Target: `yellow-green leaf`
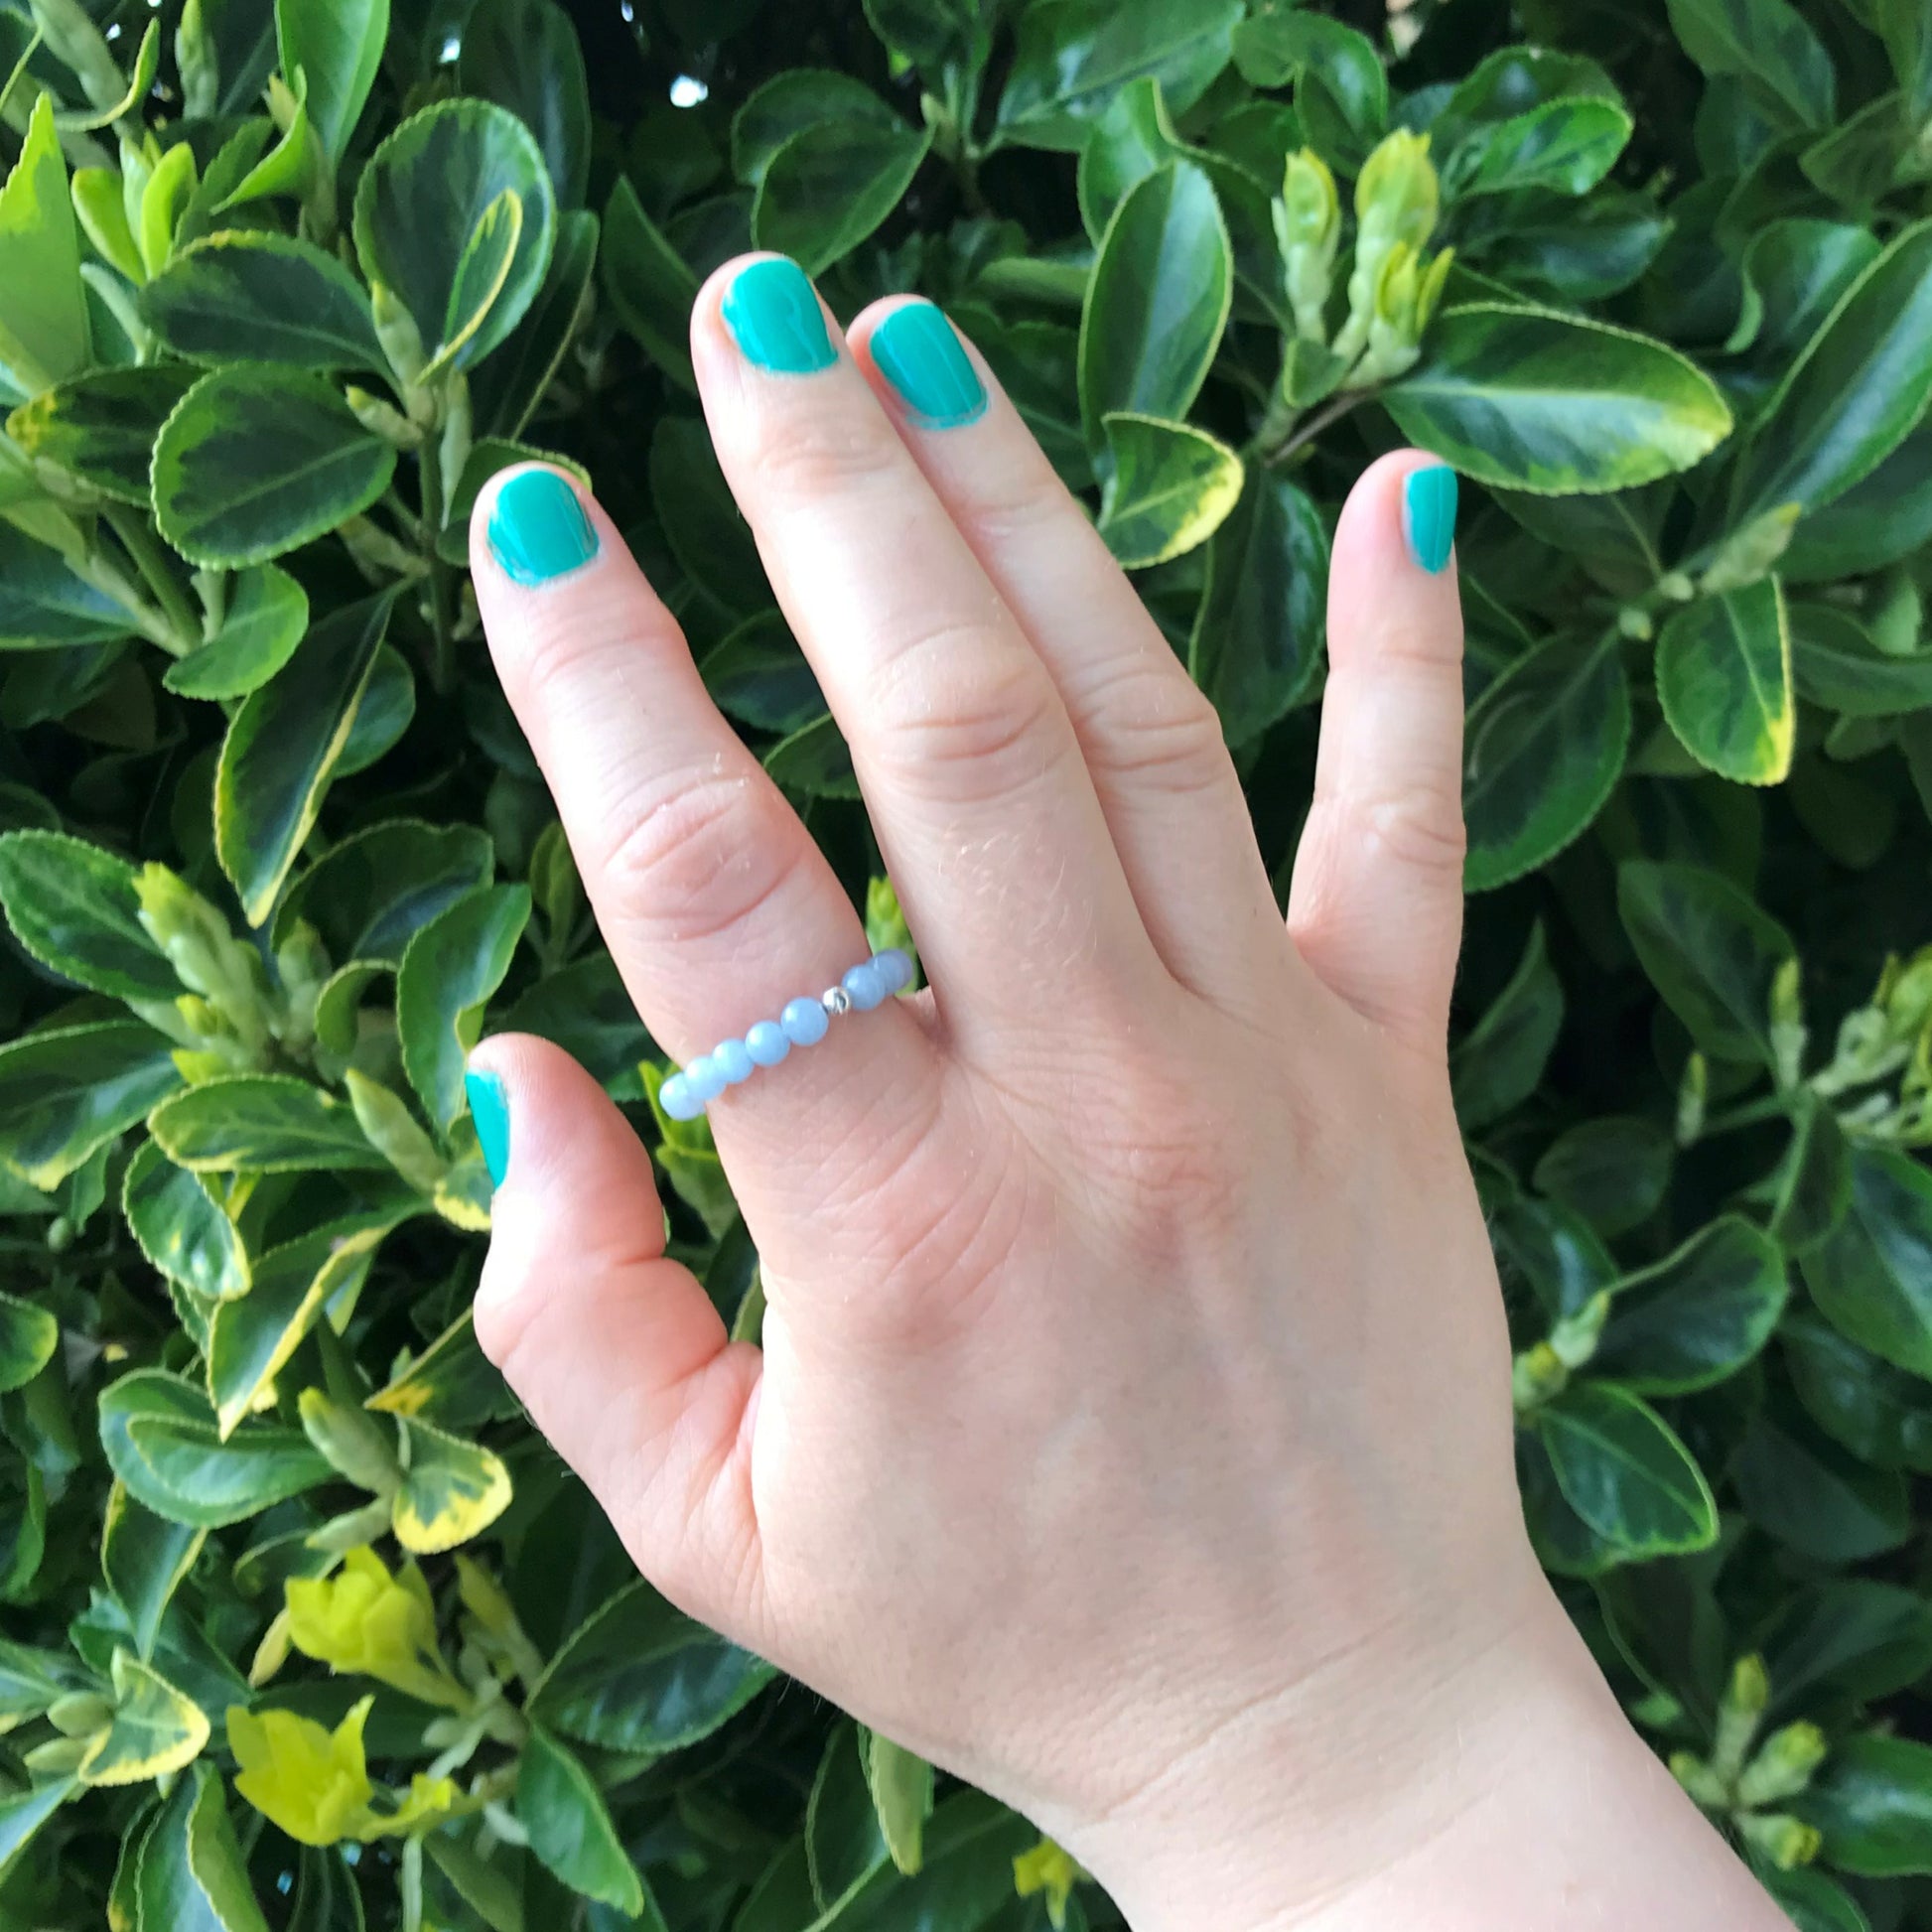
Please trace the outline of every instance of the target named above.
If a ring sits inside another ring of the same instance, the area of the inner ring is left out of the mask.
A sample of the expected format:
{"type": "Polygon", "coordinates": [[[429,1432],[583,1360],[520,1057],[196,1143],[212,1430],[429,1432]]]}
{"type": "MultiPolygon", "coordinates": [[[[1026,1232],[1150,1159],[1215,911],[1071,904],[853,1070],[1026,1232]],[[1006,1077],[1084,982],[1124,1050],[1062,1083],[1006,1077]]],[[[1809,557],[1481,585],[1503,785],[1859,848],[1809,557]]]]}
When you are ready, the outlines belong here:
{"type": "Polygon", "coordinates": [[[1659,635],[1656,660],[1657,690],[1664,714],[1679,740],[1703,765],[1734,781],[1756,785],[1780,784],[1789,772],[1797,734],[1791,641],[1782,590],[1773,578],[1703,599],[1674,613],[1659,635]]]}
{"type": "Polygon", "coordinates": [[[398,1541],[410,1551],[425,1555],[450,1550],[483,1532],[509,1504],[512,1484],[504,1464],[493,1452],[416,1420],[403,1424],[407,1448],[407,1474],[394,1499],[392,1526],[398,1541]]]}
{"type": "Polygon", "coordinates": [[[55,124],[53,97],[43,91],[35,106],[19,158],[0,192],[0,362],[23,392],[31,395],[88,366],[92,351],[88,314],[79,273],[79,239],[55,124]]]}
{"type": "Polygon", "coordinates": [[[209,1721],[195,1702],[127,1650],[115,1651],[112,1666],[116,1710],[108,1725],[92,1739],[76,1770],[82,1782],[92,1785],[120,1785],[144,1782],[182,1768],[198,1756],[209,1738],[209,1721]]]}

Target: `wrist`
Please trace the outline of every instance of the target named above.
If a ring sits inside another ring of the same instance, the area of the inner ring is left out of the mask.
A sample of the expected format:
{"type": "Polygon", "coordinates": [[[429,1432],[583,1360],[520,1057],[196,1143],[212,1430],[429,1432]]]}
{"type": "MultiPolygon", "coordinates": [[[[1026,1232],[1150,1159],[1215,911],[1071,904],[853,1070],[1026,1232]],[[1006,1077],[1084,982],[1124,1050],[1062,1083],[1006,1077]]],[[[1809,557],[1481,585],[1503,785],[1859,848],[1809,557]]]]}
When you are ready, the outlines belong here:
{"type": "Polygon", "coordinates": [[[1789,1932],[1789,1924],[1630,1727],[1554,1596],[1539,1584],[1540,1600],[1461,1663],[1383,1653],[1381,1690],[1356,1669],[1246,1714],[1108,1818],[1066,1830],[1063,1840],[1114,1896],[1135,1932],[1603,1932],[1641,1922],[1648,1932],[1700,1932],[1720,1922],[1734,1932],[1789,1932]]]}

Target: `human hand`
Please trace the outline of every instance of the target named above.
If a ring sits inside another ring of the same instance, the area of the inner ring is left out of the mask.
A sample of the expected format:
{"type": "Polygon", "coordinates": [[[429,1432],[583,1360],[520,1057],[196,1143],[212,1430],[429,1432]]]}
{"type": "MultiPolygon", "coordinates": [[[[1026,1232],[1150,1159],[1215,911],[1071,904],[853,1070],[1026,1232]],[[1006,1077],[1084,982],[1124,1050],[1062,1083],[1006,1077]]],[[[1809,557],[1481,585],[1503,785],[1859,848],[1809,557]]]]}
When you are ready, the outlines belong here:
{"type": "MultiPolygon", "coordinates": [[[[714,275],[693,314],[693,360],[721,464],[843,733],[933,991],[855,1018],[711,1104],[715,1137],[759,1255],[766,1301],[761,1349],[731,1341],[698,1282],[668,1259],[648,1156],[612,1102],[554,1046],[499,1036],[474,1054],[480,1122],[502,1170],[478,1336],[665,1594],[896,1738],[1021,1808],[1099,1871],[1141,1923],[1188,1923],[1190,1871],[1216,1851],[1217,1928],[1291,1923],[1358,1893],[1395,1844],[1448,1832],[1497,1765],[1534,1769],[1513,1737],[1525,1705],[1602,1726],[1606,1702],[1529,1553],[1512,1473],[1508,1343],[1493,1263],[1449,1102],[1445,1036],[1461,918],[1460,643],[1447,472],[1409,451],[1365,474],[1335,533],[1320,769],[1283,923],[1215,717],[987,370],[926,304],[877,304],[841,340],[797,270],[767,258],[714,275]]],[[[683,1061],[835,980],[868,952],[861,921],[801,823],[709,701],[677,629],[601,512],[554,473],[520,471],[484,492],[472,530],[477,588],[502,683],[546,774],[606,938],[651,1034],[683,1061]]]]}

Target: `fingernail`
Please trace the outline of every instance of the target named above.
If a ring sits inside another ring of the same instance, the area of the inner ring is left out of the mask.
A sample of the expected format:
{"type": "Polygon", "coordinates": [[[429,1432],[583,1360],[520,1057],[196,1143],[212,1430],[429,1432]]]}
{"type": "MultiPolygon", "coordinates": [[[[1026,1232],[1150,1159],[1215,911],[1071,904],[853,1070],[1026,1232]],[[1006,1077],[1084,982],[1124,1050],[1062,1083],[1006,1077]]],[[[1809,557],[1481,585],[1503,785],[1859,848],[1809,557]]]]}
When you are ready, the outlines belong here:
{"type": "Polygon", "coordinates": [[[779,373],[809,373],[831,366],[837,358],[826,331],[823,314],[812,285],[797,264],[785,258],[769,258],[751,263],[736,276],[725,294],[722,315],[743,353],[759,368],[779,373]]]}
{"type": "Polygon", "coordinates": [[[935,429],[963,426],[985,414],[987,393],[953,327],[939,308],[920,300],[896,308],[872,334],[871,356],[920,426],[935,429]]]}
{"type": "Polygon", "coordinates": [[[465,1087],[471,1113],[485,1164],[493,1184],[502,1185],[509,1156],[509,1114],[506,1092],[500,1077],[492,1072],[474,1070],[465,1073],[465,1087]]]}
{"type": "Polygon", "coordinates": [[[1406,540],[1413,558],[1425,571],[1436,575],[1446,568],[1452,550],[1458,502],[1458,485],[1455,471],[1444,465],[1434,465],[1413,470],[1404,481],[1404,519],[1406,540]]]}
{"type": "Polygon", "coordinates": [[[598,537],[574,488],[554,472],[531,469],[512,477],[499,489],[488,521],[488,541],[498,564],[515,583],[527,587],[542,585],[589,562],[597,554],[598,537]]]}

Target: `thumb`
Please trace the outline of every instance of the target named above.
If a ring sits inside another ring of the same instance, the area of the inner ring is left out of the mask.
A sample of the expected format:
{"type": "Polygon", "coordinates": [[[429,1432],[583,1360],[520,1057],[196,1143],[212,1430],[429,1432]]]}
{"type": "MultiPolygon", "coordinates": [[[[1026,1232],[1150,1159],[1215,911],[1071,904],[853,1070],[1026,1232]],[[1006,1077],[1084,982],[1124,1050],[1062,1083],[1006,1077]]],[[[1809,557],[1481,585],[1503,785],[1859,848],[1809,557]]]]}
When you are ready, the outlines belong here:
{"type": "Polygon", "coordinates": [[[476,1335],[547,1439],[587,1483],[645,1577],[688,1613],[755,1647],[759,1546],[751,1492],[751,1426],[762,1360],[759,1349],[730,1341],[721,1317],[689,1269],[664,1257],[664,1221],[648,1155],[616,1105],[567,1053],[538,1037],[500,1035],[472,1054],[467,1079],[473,1116],[495,1179],[490,1248],[475,1303],[476,1335]]]}

